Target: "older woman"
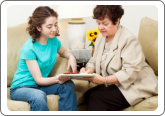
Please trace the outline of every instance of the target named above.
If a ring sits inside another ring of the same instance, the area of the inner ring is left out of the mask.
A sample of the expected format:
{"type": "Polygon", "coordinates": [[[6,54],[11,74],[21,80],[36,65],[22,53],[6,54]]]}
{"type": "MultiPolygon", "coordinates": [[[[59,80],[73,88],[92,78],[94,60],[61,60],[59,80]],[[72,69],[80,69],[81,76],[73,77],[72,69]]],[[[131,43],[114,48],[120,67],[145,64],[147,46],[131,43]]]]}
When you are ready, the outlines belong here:
{"type": "Polygon", "coordinates": [[[149,65],[145,62],[145,58],[140,44],[137,38],[129,31],[124,27],[120,25],[120,20],[124,12],[121,5],[97,5],[94,10],[94,19],[96,19],[98,24],[98,28],[101,32],[99,36],[97,37],[95,45],[95,51],[93,56],[87,64],[87,67],[80,70],[81,73],[93,73],[96,75],[94,78],[84,77],[84,79],[88,80],[94,83],[99,85],[87,91],[85,96],[88,101],[88,110],[98,110],[96,111],[103,110],[101,111],[110,110],[121,110],[130,106],[134,105],[139,102],[146,98],[150,97],[158,93],[158,84],[157,79],[153,71],[149,65]]]}

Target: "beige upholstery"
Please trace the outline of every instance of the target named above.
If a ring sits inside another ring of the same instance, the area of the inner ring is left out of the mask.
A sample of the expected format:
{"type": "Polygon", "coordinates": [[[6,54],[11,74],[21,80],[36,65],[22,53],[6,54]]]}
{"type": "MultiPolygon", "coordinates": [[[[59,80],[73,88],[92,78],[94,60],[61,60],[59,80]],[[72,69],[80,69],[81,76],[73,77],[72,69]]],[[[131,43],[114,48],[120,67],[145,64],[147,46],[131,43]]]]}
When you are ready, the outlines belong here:
{"type": "MultiPolygon", "coordinates": [[[[17,101],[11,100],[10,95],[10,88],[9,90],[13,77],[13,76],[17,68],[17,64],[19,59],[20,54],[20,50],[23,45],[29,37],[30,37],[26,31],[27,23],[22,24],[17,26],[7,28],[7,88],[7,105],[9,110],[14,111],[28,111],[30,110],[30,106],[27,102],[17,101]]],[[[72,81],[75,83],[76,87],[75,91],[77,96],[78,109],[80,110],[84,110],[86,109],[86,105],[84,105],[80,106],[85,102],[84,96],[85,92],[89,89],[89,83],[88,81],[74,80],[72,81]]],[[[68,60],[59,56],[57,56],[57,59],[55,64],[49,76],[53,76],[61,73],[68,72],[71,72],[71,68],[67,71],[67,66],[68,60]]],[[[58,111],[58,102],[59,96],[57,95],[47,95],[47,99],[48,99],[47,103],[50,111],[58,111]]]]}
{"type": "Polygon", "coordinates": [[[28,38],[30,37],[26,32],[25,30],[27,26],[27,23],[19,25],[18,26],[10,27],[7,30],[7,86],[9,87],[12,81],[13,77],[14,74],[17,68],[17,64],[19,59],[20,54],[20,50],[23,45],[28,38]]]}
{"type": "Polygon", "coordinates": [[[135,106],[129,107],[123,110],[124,111],[155,111],[157,109],[158,105],[158,96],[153,96],[153,97],[146,99],[142,101],[136,105],[135,106]]]}
{"type": "Polygon", "coordinates": [[[142,46],[143,54],[144,52],[145,57],[147,60],[149,64],[152,68],[157,76],[158,74],[158,21],[153,20],[146,17],[141,20],[141,22],[139,32],[138,38],[142,46]]]}
{"type": "MultiPolygon", "coordinates": [[[[150,19],[146,17],[142,19],[140,25],[138,38],[140,42],[145,56],[148,62],[154,71],[156,75],[158,75],[158,22],[154,20],[150,19]]],[[[125,109],[122,110],[124,111],[153,111],[157,109],[158,105],[158,96],[153,96],[138,103],[134,106],[129,107],[125,109]]],[[[91,83],[90,84],[90,88],[91,88],[98,85],[97,84],[91,83]]],[[[158,79],[158,76],[156,76],[157,77],[158,79]]]]}

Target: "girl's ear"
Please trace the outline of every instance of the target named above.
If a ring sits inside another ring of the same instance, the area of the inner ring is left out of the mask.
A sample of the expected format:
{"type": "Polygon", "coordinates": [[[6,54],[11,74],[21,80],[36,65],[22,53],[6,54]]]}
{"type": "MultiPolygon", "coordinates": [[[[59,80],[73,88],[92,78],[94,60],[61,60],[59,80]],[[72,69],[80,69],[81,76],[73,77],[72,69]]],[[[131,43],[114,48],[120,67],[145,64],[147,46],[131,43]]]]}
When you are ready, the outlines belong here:
{"type": "Polygon", "coordinates": [[[40,27],[36,27],[36,28],[40,33],[41,29],[40,27]]]}

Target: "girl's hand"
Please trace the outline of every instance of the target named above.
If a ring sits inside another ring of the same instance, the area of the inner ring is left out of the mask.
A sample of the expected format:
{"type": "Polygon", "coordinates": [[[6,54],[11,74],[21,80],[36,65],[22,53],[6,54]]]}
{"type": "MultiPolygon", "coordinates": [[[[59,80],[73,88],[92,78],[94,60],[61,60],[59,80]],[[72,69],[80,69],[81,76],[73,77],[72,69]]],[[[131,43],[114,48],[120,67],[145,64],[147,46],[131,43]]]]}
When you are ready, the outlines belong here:
{"type": "Polygon", "coordinates": [[[67,81],[70,80],[70,77],[61,77],[57,75],[58,81],[57,82],[61,84],[62,84],[67,81]]]}
{"type": "Polygon", "coordinates": [[[69,70],[70,65],[71,67],[73,72],[77,72],[77,65],[75,57],[73,55],[69,57],[67,70],[69,70]]]}
{"type": "Polygon", "coordinates": [[[96,76],[94,77],[83,77],[83,79],[90,81],[96,84],[104,84],[105,82],[105,77],[102,77],[101,75],[94,73],[92,73],[96,76]]]}

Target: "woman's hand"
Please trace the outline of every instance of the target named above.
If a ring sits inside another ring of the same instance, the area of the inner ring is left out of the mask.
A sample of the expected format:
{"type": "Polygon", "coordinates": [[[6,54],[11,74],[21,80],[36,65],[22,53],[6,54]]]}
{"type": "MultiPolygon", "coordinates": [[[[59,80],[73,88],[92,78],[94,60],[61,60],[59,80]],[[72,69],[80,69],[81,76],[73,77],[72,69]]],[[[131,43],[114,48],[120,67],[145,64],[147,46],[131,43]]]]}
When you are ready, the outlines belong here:
{"type": "Polygon", "coordinates": [[[70,80],[70,77],[61,77],[57,75],[56,78],[57,76],[58,80],[57,82],[61,84],[62,84],[67,81],[70,80]]]}
{"type": "Polygon", "coordinates": [[[69,70],[70,65],[71,67],[73,72],[77,72],[77,65],[75,57],[72,55],[71,54],[68,61],[68,65],[67,70],[69,70]]]}
{"type": "Polygon", "coordinates": [[[85,73],[90,74],[94,73],[94,69],[90,67],[86,70],[87,69],[83,67],[83,68],[80,69],[80,73],[85,73]]]}
{"type": "Polygon", "coordinates": [[[83,79],[90,81],[96,84],[104,84],[105,82],[105,77],[102,77],[101,75],[94,73],[92,73],[96,76],[94,77],[83,77],[83,79]]]}
{"type": "Polygon", "coordinates": [[[90,74],[90,70],[85,70],[87,69],[83,67],[83,68],[80,69],[80,73],[85,73],[90,74]]]}

